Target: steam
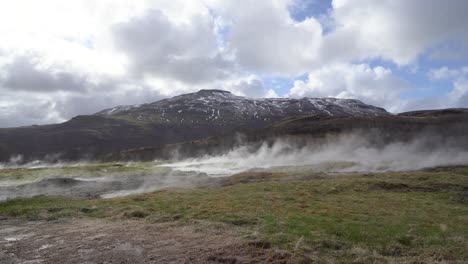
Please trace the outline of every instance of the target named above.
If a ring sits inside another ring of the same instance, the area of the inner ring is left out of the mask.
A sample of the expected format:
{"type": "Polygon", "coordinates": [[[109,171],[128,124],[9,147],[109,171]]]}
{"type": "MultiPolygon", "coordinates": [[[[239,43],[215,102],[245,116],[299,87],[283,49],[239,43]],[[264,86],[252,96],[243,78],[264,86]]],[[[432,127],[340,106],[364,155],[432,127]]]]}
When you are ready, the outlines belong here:
{"type": "Polygon", "coordinates": [[[209,179],[207,175],[203,173],[174,171],[168,168],[160,168],[156,164],[152,165],[148,164],[144,170],[134,170],[118,172],[105,170],[99,172],[78,167],[71,173],[56,167],[43,170],[33,170],[26,178],[26,182],[22,181],[16,182],[6,179],[0,178],[0,201],[18,197],[31,197],[39,195],[60,196],[87,198],[110,198],[130,195],[140,193],[150,192],[166,188],[191,188],[206,185],[209,179]]]}
{"type": "Polygon", "coordinates": [[[20,166],[20,165],[23,161],[23,156],[21,155],[14,155],[9,158],[8,162],[4,163],[0,162],[0,169],[9,168],[14,168],[20,166]]]}
{"type": "Polygon", "coordinates": [[[257,148],[252,151],[252,146],[245,145],[234,149],[225,154],[216,156],[205,156],[201,158],[191,159],[171,164],[164,165],[180,171],[196,171],[206,173],[212,176],[221,176],[230,175],[251,169],[266,169],[285,166],[314,166],[318,168],[324,164],[328,164],[327,170],[331,171],[346,172],[354,171],[359,172],[367,171],[372,172],[416,170],[430,167],[468,164],[468,152],[457,145],[457,140],[443,139],[431,136],[421,136],[408,142],[394,142],[386,144],[378,144],[367,135],[365,136],[358,133],[354,133],[330,138],[321,143],[309,141],[305,143],[290,139],[279,139],[271,143],[264,142],[257,148]]]}
{"type": "Polygon", "coordinates": [[[330,136],[324,139],[315,139],[311,137],[289,137],[257,143],[244,144],[218,155],[210,155],[163,164],[159,163],[115,163],[116,167],[131,167],[127,170],[88,170],[87,166],[79,167],[90,163],[53,163],[44,162],[22,163],[22,157],[13,157],[8,164],[3,165],[8,168],[46,168],[38,170],[24,170],[19,178],[7,176],[0,177],[0,201],[16,197],[26,197],[43,194],[76,197],[94,197],[109,198],[153,191],[165,188],[186,188],[206,186],[215,186],[218,181],[212,177],[223,177],[254,169],[290,172],[300,171],[305,167],[305,171],[344,172],[373,172],[417,170],[430,167],[456,165],[468,165],[468,138],[464,137],[441,138],[440,136],[426,134],[399,141],[384,140],[383,133],[371,134],[356,133],[330,136]],[[136,169],[142,165],[145,170],[136,169]],[[73,171],[69,168],[77,166],[73,171]]]}
{"type": "Polygon", "coordinates": [[[24,162],[23,155],[14,155],[7,161],[9,162],[0,163],[0,169],[16,169],[20,168],[27,169],[50,168],[52,167],[55,168],[69,166],[78,166],[87,164],[92,163],[87,161],[75,162],[69,162],[57,161],[51,162],[46,158],[42,160],[35,160],[28,162],[24,162]]]}

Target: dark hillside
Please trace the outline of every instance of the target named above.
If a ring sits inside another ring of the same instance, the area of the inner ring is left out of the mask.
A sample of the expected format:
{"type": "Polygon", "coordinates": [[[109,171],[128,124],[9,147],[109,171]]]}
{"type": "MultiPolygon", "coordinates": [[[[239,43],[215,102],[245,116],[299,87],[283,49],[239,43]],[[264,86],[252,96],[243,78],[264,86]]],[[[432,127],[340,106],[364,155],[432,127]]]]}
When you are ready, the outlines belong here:
{"type": "Polygon", "coordinates": [[[356,100],[328,98],[313,98],[291,99],[287,98],[273,99],[253,99],[234,95],[229,92],[218,90],[202,90],[196,93],[186,94],[148,104],[133,106],[120,106],[102,111],[94,115],[78,116],[64,123],[51,125],[0,129],[0,162],[8,161],[12,157],[21,155],[24,162],[40,159],[45,159],[51,161],[66,160],[94,159],[110,153],[131,149],[164,145],[204,139],[210,137],[227,137],[234,134],[251,130],[264,128],[287,117],[294,116],[316,114],[334,116],[364,116],[389,115],[384,109],[368,105],[356,100]]]}
{"type": "Polygon", "coordinates": [[[128,150],[116,153],[107,158],[114,159],[134,159],[138,160],[167,159],[175,156],[180,157],[194,157],[205,154],[215,154],[225,152],[234,147],[243,144],[258,145],[262,142],[272,142],[278,138],[289,138],[301,144],[315,140],[320,142],[330,137],[342,135],[348,133],[358,133],[368,138],[373,144],[382,145],[392,142],[419,140],[422,136],[430,144],[443,144],[460,148],[468,149],[468,111],[459,109],[455,110],[447,109],[446,110],[426,111],[421,116],[421,112],[407,113],[400,115],[368,116],[332,116],[316,115],[286,118],[266,128],[247,132],[242,135],[238,134],[221,137],[213,137],[205,139],[174,144],[128,150]]]}

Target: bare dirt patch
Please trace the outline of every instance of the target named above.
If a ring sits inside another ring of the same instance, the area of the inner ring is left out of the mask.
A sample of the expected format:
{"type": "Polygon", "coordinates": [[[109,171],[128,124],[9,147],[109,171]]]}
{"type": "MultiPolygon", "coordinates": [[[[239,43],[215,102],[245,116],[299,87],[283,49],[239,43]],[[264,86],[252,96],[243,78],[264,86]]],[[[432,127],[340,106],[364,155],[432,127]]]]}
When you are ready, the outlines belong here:
{"type": "Polygon", "coordinates": [[[150,223],[144,220],[111,221],[98,219],[68,219],[63,221],[55,222],[37,221],[33,222],[4,220],[0,222],[0,263],[10,264],[17,263],[288,263],[292,262],[292,256],[270,248],[256,247],[241,239],[240,230],[221,224],[204,223],[184,224],[175,222],[167,223],[150,223]]]}

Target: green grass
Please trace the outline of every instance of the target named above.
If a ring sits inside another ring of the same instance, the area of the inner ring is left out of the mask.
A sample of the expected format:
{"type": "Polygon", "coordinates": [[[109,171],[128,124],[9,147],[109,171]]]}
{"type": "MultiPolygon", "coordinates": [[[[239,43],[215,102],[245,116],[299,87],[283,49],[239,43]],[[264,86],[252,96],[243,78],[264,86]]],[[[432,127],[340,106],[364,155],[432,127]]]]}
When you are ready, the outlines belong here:
{"type": "Polygon", "coordinates": [[[157,167],[158,163],[152,162],[135,162],[126,164],[116,163],[87,163],[72,165],[67,165],[55,167],[25,168],[12,168],[0,169],[0,182],[10,182],[16,184],[23,184],[48,178],[55,177],[99,177],[111,175],[120,176],[118,175],[137,174],[156,172],[165,172],[171,170],[163,167],[157,167]]]}
{"type": "Polygon", "coordinates": [[[199,220],[224,223],[245,227],[245,238],[267,241],[280,248],[301,254],[313,256],[319,261],[331,260],[346,263],[350,258],[359,259],[363,262],[385,261],[389,258],[402,258],[422,256],[426,259],[442,259],[450,261],[468,261],[468,203],[466,199],[468,186],[468,168],[461,167],[414,172],[371,174],[347,174],[307,179],[291,177],[283,173],[260,177],[261,181],[249,181],[256,176],[247,174],[232,178],[228,186],[186,190],[165,190],[152,193],[105,200],[81,200],[40,196],[28,199],[15,199],[0,203],[0,214],[12,217],[31,219],[55,219],[63,217],[95,217],[115,219],[128,218],[143,218],[149,221],[177,221],[187,222],[199,220]]]}

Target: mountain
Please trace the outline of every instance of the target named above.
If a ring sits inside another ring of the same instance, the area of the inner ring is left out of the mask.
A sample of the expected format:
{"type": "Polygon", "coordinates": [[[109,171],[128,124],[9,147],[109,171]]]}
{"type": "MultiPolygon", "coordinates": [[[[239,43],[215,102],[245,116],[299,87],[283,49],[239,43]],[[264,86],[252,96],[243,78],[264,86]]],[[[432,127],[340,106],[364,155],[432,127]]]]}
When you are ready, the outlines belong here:
{"type": "Polygon", "coordinates": [[[214,125],[228,126],[234,123],[248,123],[256,127],[261,127],[289,116],[308,115],[313,114],[339,116],[388,115],[387,111],[382,108],[364,104],[360,100],[327,98],[304,98],[300,99],[280,98],[270,98],[254,99],[234,95],[228,91],[218,90],[200,90],[199,92],[186,94],[148,104],[131,106],[119,106],[96,113],[99,116],[129,119],[155,123],[185,123],[194,124],[207,123],[214,125]]]}
{"type": "MultiPolygon", "coordinates": [[[[113,153],[106,158],[110,160],[141,160],[170,159],[176,152],[179,158],[186,158],[199,157],[203,155],[218,155],[239,146],[247,146],[253,151],[264,143],[273,143],[279,138],[286,139],[290,144],[295,144],[299,147],[312,142],[320,143],[333,141],[333,138],[345,135],[356,135],[364,137],[376,147],[381,147],[391,143],[400,143],[417,144],[428,153],[435,149],[443,148],[447,151],[455,149],[468,150],[468,109],[452,109],[430,110],[408,112],[395,115],[340,116],[322,115],[311,115],[290,117],[274,123],[264,128],[247,131],[239,139],[239,135],[231,135],[212,137],[194,141],[127,150],[113,153]]],[[[422,151],[420,155],[426,155],[422,151]]]]}
{"type": "Polygon", "coordinates": [[[287,98],[271,99],[253,99],[234,95],[229,92],[220,90],[202,90],[195,93],[186,94],[148,104],[132,106],[121,106],[101,111],[93,115],[78,116],[64,123],[50,125],[0,129],[0,161],[7,161],[13,156],[22,155],[25,161],[45,158],[52,160],[61,159],[68,160],[91,159],[115,152],[135,148],[158,146],[202,139],[207,137],[231,135],[240,132],[265,128],[287,117],[311,115],[320,115],[340,117],[385,116],[390,115],[384,109],[365,104],[357,100],[326,98],[322,99],[314,98],[291,99],[287,98]]]}

